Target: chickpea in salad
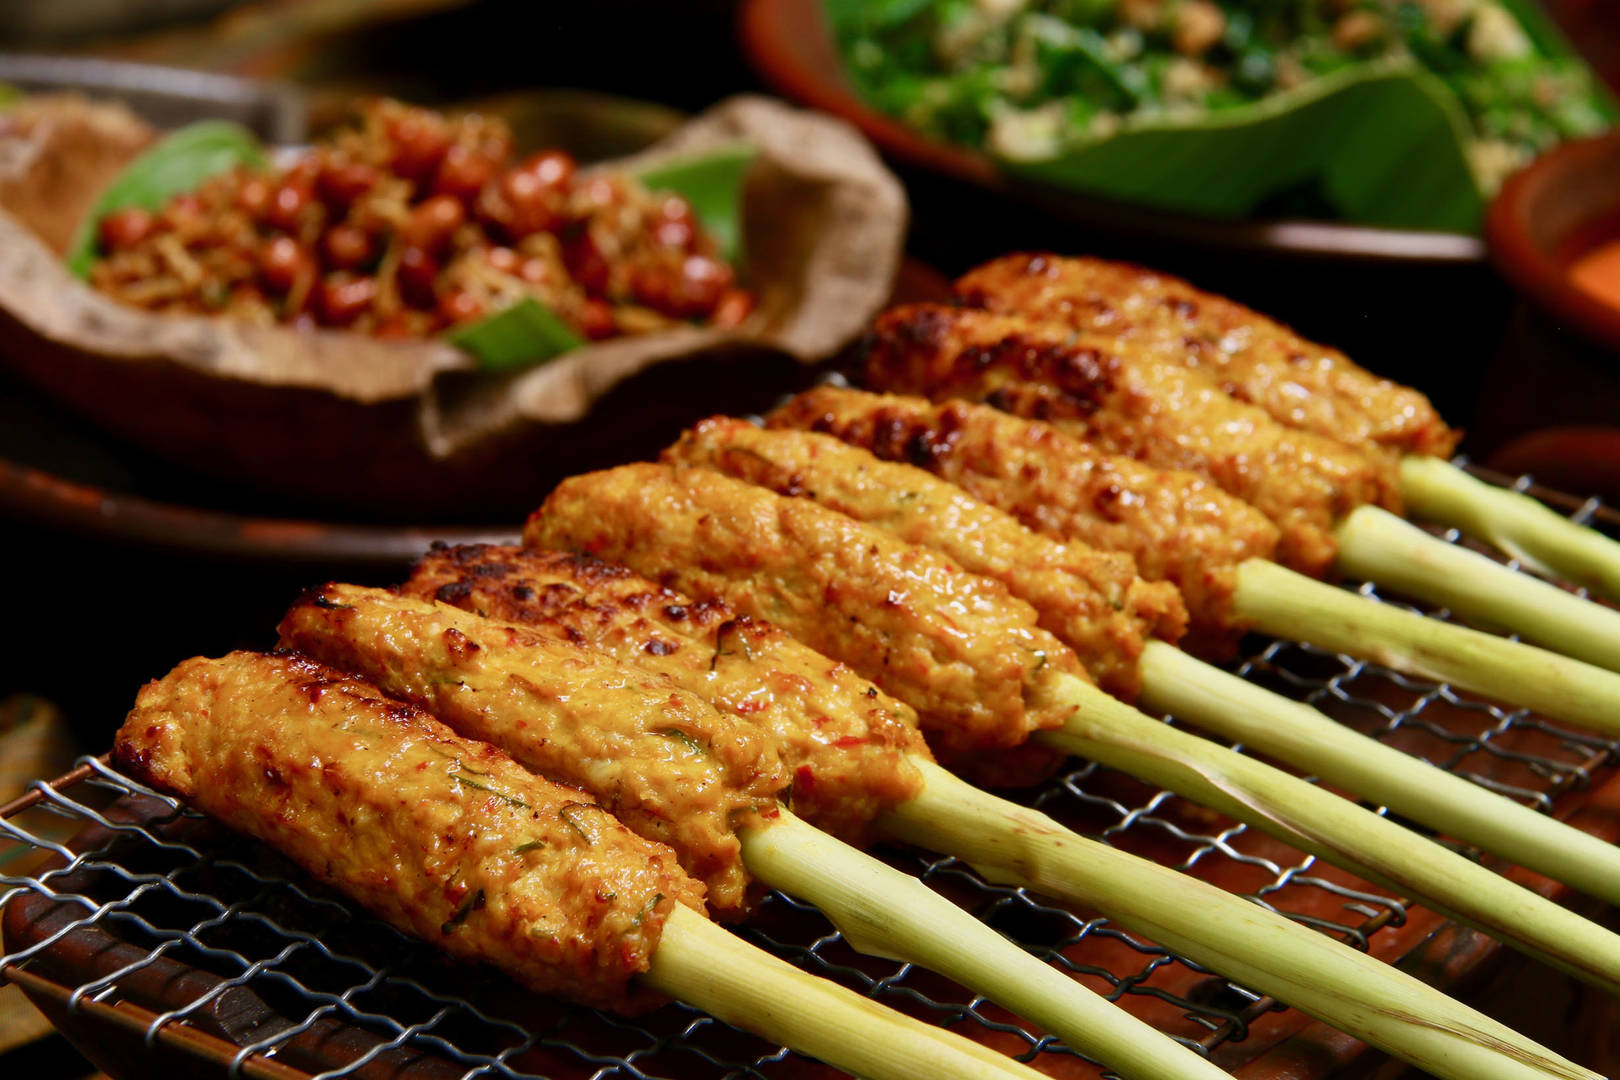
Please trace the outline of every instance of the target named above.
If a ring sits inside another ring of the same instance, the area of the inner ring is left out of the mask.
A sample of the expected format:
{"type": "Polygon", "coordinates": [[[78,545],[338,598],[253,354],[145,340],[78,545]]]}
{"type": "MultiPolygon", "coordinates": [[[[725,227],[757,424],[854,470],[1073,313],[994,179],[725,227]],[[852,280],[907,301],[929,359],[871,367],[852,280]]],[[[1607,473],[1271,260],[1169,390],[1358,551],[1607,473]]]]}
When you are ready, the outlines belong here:
{"type": "Polygon", "coordinates": [[[926,132],[1016,161],[1050,160],[1071,147],[1111,135],[1130,122],[1150,118],[1195,119],[1265,100],[1357,64],[1410,62],[1438,77],[1458,100],[1471,128],[1467,155],[1483,191],[1492,191],[1506,175],[1558,141],[1602,131],[1611,123],[1605,99],[1584,63],[1544,48],[1514,6],[1534,0],[893,0],[876,4],[827,0],[851,78],[870,103],[926,132]]]}

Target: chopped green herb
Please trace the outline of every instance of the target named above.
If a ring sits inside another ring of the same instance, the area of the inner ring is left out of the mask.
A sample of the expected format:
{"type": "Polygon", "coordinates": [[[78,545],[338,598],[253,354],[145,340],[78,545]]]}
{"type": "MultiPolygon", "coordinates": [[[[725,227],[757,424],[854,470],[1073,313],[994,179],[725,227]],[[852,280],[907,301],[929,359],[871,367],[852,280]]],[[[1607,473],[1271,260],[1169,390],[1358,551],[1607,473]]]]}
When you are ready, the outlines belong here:
{"type": "Polygon", "coordinates": [[[489,785],[474,781],[459,773],[452,773],[451,778],[456,784],[461,785],[490,794],[513,806],[526,809],[530,808],[528,804],[520,799],[499,790],[489,785]]]}
{"type": "Polygon", "coordinates": [[[707,754],[707,748],[687,733],[677,728],[669,727],[654,730],[653,734],[681,742],[692,754],[700,756],[707,754]]]}
{"type": "Polygon", "coordinates": [[[433,753],[455,763],[457,771],[478,776],[488,776],[489,772],[476,770],[467,765],[458,755],[442,749],[428,742],[427,748],[433,753]]]}
{"type": "Polygon", "coordinates": [[[485,902],[485,890],[479,889],[467,899],[457,911],[445,922],[441,926],[441,932],[448,935],[464,923],[473,911],[483,909],[485,902]]]}
{"type": "Polygon", "coordinates": [[[595,838],[580,821],[580,811],[591,807],[587,804],[575,802],[571,802],[563,805],[559,810],[559,815],[567,825],[588,843],[594,843],[595,838]]]}
{"type": "Polygon", "coordinates": [[[541,849],[547,846],[544,840],[533,840],[520,844],[513,849],[513,854],[518,855],[523,855],[536,850],[541,849]]]}
{"type": "MultiPolygon", "coordinates": [[[[725,647],[726,636],[738,630],[739,619],[731,619],[721,624],[716,633],[716,651],[711,659],[710,672],[715,671],[719,658],[726,655],[735,655],[735,651],[728,653],[725,647]]],[[[740,651],[750,662],[754,659],[745,636],[739,639],[740,651]]]]}
{"type": "Polygon", "coordinates": [[[633,917],[633,925],[640,927],[647,917],[664,898],[664,894],[660,893],[656,893],[654,897],[633,917]]]}

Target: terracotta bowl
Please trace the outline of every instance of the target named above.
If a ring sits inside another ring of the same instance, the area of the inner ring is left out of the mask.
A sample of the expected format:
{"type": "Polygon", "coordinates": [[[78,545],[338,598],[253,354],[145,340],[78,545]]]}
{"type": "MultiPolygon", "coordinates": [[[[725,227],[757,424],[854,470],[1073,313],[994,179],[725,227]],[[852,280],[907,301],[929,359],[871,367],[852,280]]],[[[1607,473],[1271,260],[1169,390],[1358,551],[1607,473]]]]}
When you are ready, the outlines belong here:
{"type": "Polygon", "coordinates": [[[1510,179],[1487,212],[1486,233],[1492,265],[1522,297],[1497,356],[1479,375],[1480,397],[1472,447],[1478,457],[1493,468],[1533,474],[1542,482],[1573,484],[1611,500],[1620,499],[1620,311],[1573,285],[1568,275],[1569,264],[1594,245],[1620,237],[1620,130],[1601,137],[1562,145],[1510,179]]]}

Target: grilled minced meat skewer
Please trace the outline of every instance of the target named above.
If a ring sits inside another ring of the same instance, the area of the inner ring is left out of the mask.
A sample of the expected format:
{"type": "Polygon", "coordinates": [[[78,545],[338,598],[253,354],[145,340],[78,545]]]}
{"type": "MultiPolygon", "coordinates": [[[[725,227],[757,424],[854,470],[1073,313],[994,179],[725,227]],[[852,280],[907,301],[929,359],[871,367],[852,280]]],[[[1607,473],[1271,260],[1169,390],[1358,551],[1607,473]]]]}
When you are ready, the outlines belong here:
{"type": "Polygon", "coordinates": [[[1130,456],[1152,466],[1199,472],[1266,515],[1280,528],[1277,561],[1315,577],[1330,571],[1336,554],[1333,526],[1350,512],[1369,503],[1399,510],[1393,465],[1386,457],[1363,455],[1327,437],[1279,425],[1258,408],[1230,399],[1209,375],[1132,345],[1020,317],[928,304],[912,304],[883,312],[867,339],[864,381],[874,389],[944,400],[954,398],[988,402],[1016,415],[1046,420],[1109,453],[1130,456]]]}
{"type": "Polygon", "coordinates": [[[1030,740],[1105,763],[1246,821],[1386,887],[1411,895],[1604,988],[1620,992],[1620,937],[1375,814],[1276,768],[1148,718],[1087,683],[1075,655],[1037,625],[1037,613],[998,582],[969,573],[947,558],[800,498],[786,497],[707,470],[655,465],[633,465],[565,480],[525,527],[526,546],[586,551],[700,597],[714,596],[742,613],[768,620],[915,708],[933,749],[948,766],[971,764],[1030,740]]]}
{"type": "MultiPolygon", "coordinates": [[[[1178,279],[1126,264],[1039,254],[1016,254],[991,261],[958,279],[956,294],[965,305],[1057,324],[1081,334],[1104,336],[1209,374],[1224,392],[1261,408],[1277,423],[1319,434],[1394,464],[1409,513],[1457,527],[1535,569],[1592,586],[1620,599],[1620,543],[1569,521],[1527,496],[1481,482],[1444,461],[1459,440],[1420,393],[1369,374],[1336,350],[1305,340],[1279,324],[1225,298],[1204,292],[1178,279]]],[[[1559,589],[1532,587],[1492,561],[1448,544],[1442,549],[1371,507],[1351,514],[1339,527],[1340,566],[1358,577],[1377,579],[1527,634],[1580,658],[1613,667],[1620,663],[1620,633],[1616,620],[1599,616],[1559,589]]]]}
{"type": "Polygon", "coordinates": [[[663,455],[667,462],[711,468],[786,495],[799,495],[915,543],[938,549],[971,572],[994,578],[1036,609],[1042,626],[1074,650],[1087,671],[1115,696],[1131,700],[1145,678],[1150,699],[1166,684],[1171,695],[1191,693],[1195,707],[1180,716],[1258,749],[1405,816],[1612,902],[1620,903],[1620,848],[1347,728],[1310,709],[1184,655],[1141,617],[1128,621],[1123,598],[1141,593],[1129,580],[1113,576],[1098,582],[1083,575],[1097,560],[1083,545],[1064,544],[1035,532],[945,480],[912,466],[885,461],[827,435],[793,430],[763,430],[744,421],[717,416],[696,426],[663,455]]]}
{"type": "Polygon", "coordinates": [[[1078,331],[1111,336],[1158,351],[1173,361],[1210,371],[1234,398],[1255,404],[1281,423],[1320,434],[1352,446],[1444,456],[1454,451],[1461,433],[1449,428],[1422,393],[1370,374],[1337,350],[1305,340],[1283,326],[1227,298],[1199,290],[1184,281],[1134,265],[1091,258],[1024,253],[1000,257],[965,273],[955,284],[956,296],[965,306],[1061,323],[1078,331]]]}
{"type": "Polygon", "coordinates": [[[144,688],[115,741],[115,758],[127,773],[276,848],[312,875],[392,924],[464,960],[491,963],[531,989],[599,1007],[636,1011],[669,996],[863,1077],[910,1080],[920,1075],[1007,1080],[1036,1080],[1034,1072],[977,1044],[913,1020],[791,966],[731,936],[702,917],[703,885],[682,873],[670,848],[637,837],[581,792],[540,779],[485,743],[463,738],[420,710],[385,697],[362,680],[304,658],[236,652],[217,660],[193,658],[144,688]]]}
{"type": "MultiPolygon", "coordinates": [[[[462,735],[492,742],[541,776],[583,788],[637,834],[670,843],[686,867],[701,866],[709,880],[732,885],[752,871],[761,881],[816,903],[862,947],[938,970],[1039,1024],[1074,1047],[1133,1080],[1213,1080],[1225,1074],[1210,1062],[1018,947],[920,882],[810,826],[778,804],[774,793],[790,785],[771,732],[741,716],[720,712],[661,673],[622,664],[584,641],[579,631],[544,623],[519,628],[444,604],[357,586],[331,584],[297,602],[281,623],[282,644],[373,680],[384,692],[429,709],[462,735]],[[716,851],[735,852],[723,873],[712,865],[716,851]]],[[[716,913],[738,918],[744,893],[739,887],[716,913]]],[[[733,647],[747,648],[748,635],[739,633],[733,647]]]]}
{"type": "MultiPolygon", "coordinates": [[[[908,461],[964,487],[978,498],[1055,538],[1133,554],[1144,577],[1164,575],[1183,587],[1198,640],[1246,628],[1308,642],[1503,700],[1585,727],[1620,734],[1620,675],[1571,658],[1417,614],[1302,576],[1268,560],[1264,535],[1234,499],[1214,500],[1206,489],[1185,512],[1177,500],[1193,486],[1188,474],[1108,455],[1048,425],[963,401],[931,403],[923,399],[822,387],[801,395],[770,414],[768,424],[826,432],[891,460],[908,461]],[[1214,522],[1230,514],[1242,545],[1221,537],[1214,522]]],[[[1192,717],[1197,708],[1219,706],[1185,698],[1152,698],[1153,706],[1192,717]]]]}
{"type": "Polygon", "coordinates": [[[404,590],[509,622],[549,624],[626,662],[665,675],[724,710],[749,719],[773,733],[794,776],[793,805],[807,820],[852,839],[885,833],[976,862],[1017,867],[1021,880],[1154,936],[1193,959],[1413,1061],[1432,1053],[1437,1025],[1466,1032],[1476,1019],[1432,989],[1330,938],[1190,877],[1076,835],[1041,814],[971,788],[934,765],[914,728],[915,714],[843,665],[822,656],[770,625],[735,613],[713,598],[699,601],[582,554],[480,546],[435,549],[418,566],[404,590]]]}

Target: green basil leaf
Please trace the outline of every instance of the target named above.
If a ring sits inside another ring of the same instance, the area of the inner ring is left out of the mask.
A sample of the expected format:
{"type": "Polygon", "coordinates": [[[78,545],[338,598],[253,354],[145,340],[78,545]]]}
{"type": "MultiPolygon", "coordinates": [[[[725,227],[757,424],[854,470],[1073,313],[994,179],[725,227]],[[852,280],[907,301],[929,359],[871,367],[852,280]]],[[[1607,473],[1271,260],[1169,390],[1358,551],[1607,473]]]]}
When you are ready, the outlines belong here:
{"type": "Polygon", "coordinates": [[[246,128],[227,121],[205,120],[177,129],[136,157],[99,197],[81,224],[67,256],[68,268],[81,279],[87,276],[97,254],[97,233],[101,220],[113,211],[133,206],[156,211],[172,196],[195,188],[209,177],[238,166],[265,166],[268,157],[258,139],[246,128]]]}
{"type": "Polygon", "coordinates": [[[486,371],[510,371],[540,364],[581,346],[585,340],[555,314],[532,298],[526,297],[509,307],[450,332],[447,337],[451,343],[473,355],[486,371]]]}

